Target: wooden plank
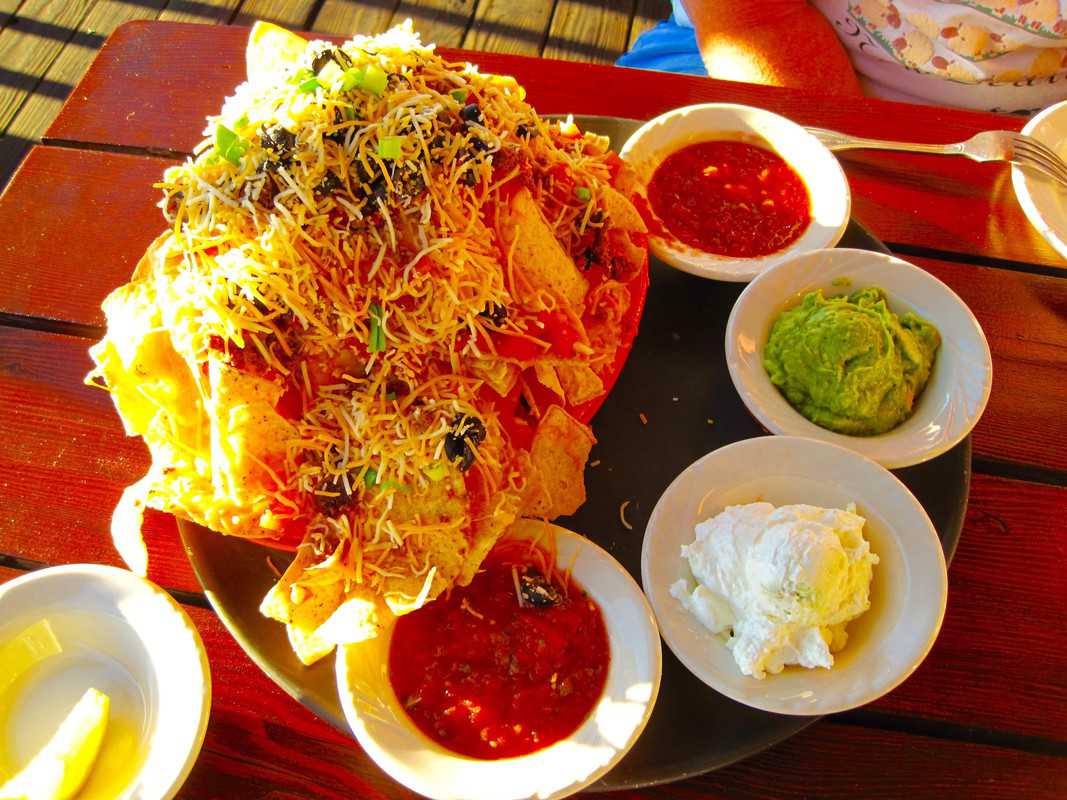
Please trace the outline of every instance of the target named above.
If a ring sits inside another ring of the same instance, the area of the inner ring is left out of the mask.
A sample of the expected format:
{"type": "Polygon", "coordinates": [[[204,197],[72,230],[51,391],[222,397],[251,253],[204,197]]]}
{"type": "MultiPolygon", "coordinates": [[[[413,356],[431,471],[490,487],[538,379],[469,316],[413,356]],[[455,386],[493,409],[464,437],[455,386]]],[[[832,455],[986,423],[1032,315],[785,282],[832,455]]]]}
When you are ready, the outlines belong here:
{"type": "Polygon", "coordinates": [[[1062,579],[1062,565],[1067,562],[1067,526],[1062,517],[1067,504],[1067,489],[974,474],[964,532],[949,572],[948,608],[940,635],[926,661],[903,685],[873,705],[873,709],[964,724],[1067,742],[1067,657],[1063,645],[1063,624],[1054,619],[1067,604],[1067,582],[1062,579]],[[1027,653],[1012,653],[1016,642],[1026,641],[1027,653]],[[991,675],[1002,676],[990,682],[991,675]]]}
{"type": "Polygon", "coordinates": [[[472,26],[463,43],[464,48],[502,53],[535,56],[540,53],[548,34],[548,27],[552,18],[553,4],[548,2],[529,2],[525,0],[481,0],[478,5],[472,26]]]}
{"type": "MultiPolygon", "coordinates": [[[[997,162],[978,164],[960,158],[857,151],[839,154],[852,190],[853,215],[867,224],[884,241],[918,247],[1039,264],[1063,268],[1067,264],[1038,233],[1025,217],[1012,190],[1009,165],[997,162]]],[[[924,137],[948,142],[958,135],[928,134],[924,137]]],[[[802,122],[815,124],[815,116],[799,118],[802,122]]],[[[835,127],[860,127],[843,121],[835,127]]]]}
{"type": "Polygon", "coordinates": [[[152,186],[171,162],[153,158],[45,147],[36,147],[0,198],[0,218],[5,234],[0,244],[0,271],[10,278],[0,289],[7,296],[0,309],[13,313],[99,326],[103,319],[98,306],[108,292],[127,279],[149,243],[166,227],[157,203],[159,194],[152,186]],[[93,269],[85,269],[86,242],[92,242],[93,269]],[[74,312],[65,297],[80,305],[74,312]],[[67,235],[74,228],[79,236],[67,235]]]}
{"type": "MultiPolygon", "coordinates": [[[[88,562],[121,564],[109,538],[110,513],[124,488],[144,474],[150,462],[142,441],[126,437],[107,393],[81,383],[90,366],[87,340],[0,326],[0,413],[7,440],[0,454],[0,554],[14,555],[50,564],[88,562]]],[[[179,543],[175,524],[170,516],[154,513],[147,518],[146,533],[149,544],[150,578],[169,588],[201,591],[179,543]]]]}
{"type": "MultiPolygon", "coordinates": [[[[898,690],[875,706],[887,711],[1067,741],[1067,651],[1059,643],[1062,609],[1067,607],[1067,584],[1059,578],[1062,564],[1067,562],[1067,531],[1061,513],[1067,505],[1067,489],[978,475],[972,484],[971,505],[957,557],[952,566],[949,608],[940,638],[924,667],[898,690]],[[1034,602],[1035,587],[1040,587],[1042,602],[1034,602]]],[[[85,340],[0,326],[0,418],[6,421],[10,441],[0,458],[0,552],[52,563],[91,561],[117,562],[107,534],[108,519],[121,488],[144,473],[148,459],[140,442],[125,438],[106,393],[80,384],[88,365],[85,340]]],[[[153,580],[170,587],[196,590],[196,584],[166,516],[154,514],[148,538],[153,580]]]]}
{"type": "Polygon", "coordinates": [[[548,36],[543,52],[544,57],[605,64],[611,64],[627,49],[629,28],[634,6],[633,0],[607,0],[601,3],[591,3],[586,0],[558,0],[548,32],[548,36]]]}
{"type": "MultiPolygon", "coordinates": [[[[816,789],[820,798],[894,798],[905,796],[918,800],[963,796],[980,800],[1021,797],[1037,799],[1061,797],[1067,789],[1062,759],[979,745],[845,725],[824,721],[770,750],[726,769],[665,787],[615,794],[623,800],[651,800],[655,798],[809,798],[816,789]],[[892,768],[886,768],[888,754],[892,754],[892,768]]],[[[352,797],[413,800],[418,797],[389,779],[348,736],[336,731],[282,692],[244,655],[211,611],[185,606],[204,643],[212,671],[213,693],[210,721],[202,751],[179,796],[192,800],[215,800],[220,797],[255,797],[345,800],[352,797]]],[[[18,576],[20,572],[0,566],[0,583],[18,576]]]]}
{"type": "Polygon", "coordinates": [[[13,18],[22,0],[0,0],[0,30],[8,25],[13,18]]]}
{"type": "MultiPolygon", "coordinates": [[[[170,160],[42,146],[35,149],[0,199],[0,228],[7,232],[0,246],[0,273],[8,278],[0,287],[0,312],[51,319],[83,326],[103,326],[99,303],[113,287],[125,282],[147,245],[164,227],[153,186],[170,160]],[[94,269],[85,269],[85,241],[94,242],[94,269]]],[[[1057,410],[1067,407],[1067,283],[1057,278],[920,258],[917,262],[957,291],[974,312],[987,333],[994,358],[994,385],[989,407],[975,431],[975,449],[979,456],[1067,470],[1067,418],[1057,410]],[[1020,434],[1033,429],[1047,432],[1042,438],[1020,434]]]]}
{"type": "MultiPolygon", "coordinates": [[[[394,783],[371,762],[351,738],[338,732],[283,692],[245,656],[213,611],[187,605],[183,607],[198,630],[207,653],[212,676],[212,698],[211,715],[204,744],[196,764],[180,794],[180,798],[216,800],[221,797],[370,797],[415,798],[394,783]]],[[[0,583],[18,577],[22,572],[0,566],[0,583]]]]}
{"type": "Polygon", "coordinates": [[[252,25],[257,19],[296,29],[304,29],[308,27],[309,19],[315,8],[316,4],[315,0],[246,0],[241,5],[239,12],[233,21],[236,25],[252,25]]]}
{"type": "Polygon", "coordinates": [[[628,39],[627,49],[631,49],[639,36],[660,22],[667,19],[672,11],[671,3],[667,0],[637,0],[628,39]]]}
{"type": "Polygon", "coordinates": [[[105,39],[121,24],[136,19],[156,19],[167,0],[142,0],[132,3],[121,0],[99,0],[80,23],[76,34],[59,53],[49,67],[41,83],[27,99],[8,128],[7,134],[28,141],[38,141],[58,112],[69,92],[83,75],[105,39]]]}
{"type": "Polygon", "coordinates": [[[1061,759],[895,732],[853,728],[822,721],[770,750],[738,764],[690,781],[657,789],[616,794],[622,800],[637,800],[641,798],[675,798],[682,800],[721,798],[819,798],[823,800],[900,800],[943,800],[948,797],[987,800],[998,798],[1058,798],[1067,790],[1067,775],[1061,759]]]}
{"type": "Polygon", "coordinates": [[[478,4],[477,0],[401,0],[390,23],[396,24],[408,17],[412,20],[415,30],[419,32],[424,43],[434,43],[443,47],[460,47],[471,23],[478,4]]]}
{"type": "MultiPolygon", "coordinates": [[[[241,79],[246,30],[132,22],[115,33],[45,136],[57,139],[186,152],[199,141],[205,115],[218,111],[222,100],[241,79]]],[[[932,141],[957,141],[991,128],[1019,129],[1024,120],[1008,116],[893,103],[863,97],[843,104],[831,98],[788,90],[685,76],[497,54],[448,51],[449,57],[474,59],[485,71],[513,74],[526,86],[530,101],[543,113],[587,113],[647,118],[673,107],[707,101],[739,102],[769,108],[806,124],[817,124],[858,134],[932,141]]],[[[1012,194],[1005,164],[976,164],[964,159],[902,154],[862,154],[845,161],[853,189],[855,214],[884,240],[905,245],[1063,267],[1065,261],[1033,231],[1012,194]]],[[[385,16],[382,6],[331,6],[328,2],[318,20],[340,13],[385,16]]]]}
{"type": "Polygon", "coordinates": [[[978,456],[1009,461],[1019,461],[1055,469],[1067,469],[1067,450],[1053,437],[1027,435],[1022,432],[1044,431],[1051,410],[1067,408],[1067,331],[1067,301],[1063,279],[992,269],[930,259],[904,257],[930,272],[950,286],[970,308],[983,327],[994,356],[994,379],[989,405],[974,432],[974,452],[978,456]]]}
{"type": "Polygon", "coordinates": [[[65,44],[73,38],[81,21],[92,4],[92,0],[27,0],[19,8],[17,14],[0,33],[0,59],[6,79],[0,86],[0,132],[6,132],[16,113],[65,44]]]}
{"type": "Polygon", "coordinates": [[[387,29],[400,0],[362,0],[356,3],[349,0],[325,0],[311,27],[314,31],[337,36],[342,40],[346,39],[357,33],[369,34],[382,32],[387,29]]]}
{"type": "Polygon", "coordinates": [[[241,3],[241,0],[169,0],[166,10],[159,16],[162,21],[208,24],[213,25],[224,25],[228,23],[241,3]]]}

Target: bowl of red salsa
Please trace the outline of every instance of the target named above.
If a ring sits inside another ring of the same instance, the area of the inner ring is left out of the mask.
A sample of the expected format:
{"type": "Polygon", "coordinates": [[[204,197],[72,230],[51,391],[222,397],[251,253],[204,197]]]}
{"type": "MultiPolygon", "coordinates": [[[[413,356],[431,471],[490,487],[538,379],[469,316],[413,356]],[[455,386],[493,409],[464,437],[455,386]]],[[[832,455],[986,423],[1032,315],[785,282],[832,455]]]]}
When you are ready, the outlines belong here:
{"type": "Polygon", "coordinates": [[[369,642],[339,648],[337,674],[342,708],[357,740],[382,769],[399,782],[427,797],[472,800],[509,800],[565,797],[591,784],[614,766],[637,740],[652,711],[660,684],[661,652],[658,629],[647,600],[630,574],[604,550],[578,534],[541,521],[520,520],[488,555],[474,580],[392,623],[387,634],[369,642]]]}
{"type": "Polygon", "coordinates": [[[747,282],[765,269],[797,253],[834,246],[844,233],[850,215],[850,192],[844,173],[834,155],[803,127],[767,110],[733,104],[702,104],[672,110],[644,124],[625,144],[619,154],[634,167],[646,190],[651,249],[661,260],[687,272],[712,279],[747,282]]]}

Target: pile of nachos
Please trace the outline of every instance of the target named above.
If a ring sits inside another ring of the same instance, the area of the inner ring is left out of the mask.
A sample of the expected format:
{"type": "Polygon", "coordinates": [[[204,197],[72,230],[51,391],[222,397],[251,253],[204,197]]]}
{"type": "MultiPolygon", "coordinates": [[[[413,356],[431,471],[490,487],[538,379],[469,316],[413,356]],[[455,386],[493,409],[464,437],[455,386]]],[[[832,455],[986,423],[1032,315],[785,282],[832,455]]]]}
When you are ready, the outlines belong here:
{"type": "Polygon", "coordinates": [[[131,567],[143,572],[147,554],[139,532],[148,506],[225,534],[297,551],[294,560],[262,603],[261,612],[285,624],[295,653],[309,665],[339,645],[372,639],[391,620],[472,579],[486,554],[517,518],[572,514],[585,500],[583,471],[594,439],[587,420],[608,391],[636,331],[647,284],[647,230],[634,205],[635,179],[604,139],[538,116],[513,78],[482,74],[470,64],[450,63],[405,26],[338,45],[306,39],[259,22],[248,41],[248,77],[209,122],[193,157],[164,173],[160,206],[166,225],[125,284],[106,298],[107,334],[90,352],[96,366],[86,380],[109,390],[128,434],[143,437],[153,459],[147,475],[125,491],[111,523],[116,545],[131,567]]]}

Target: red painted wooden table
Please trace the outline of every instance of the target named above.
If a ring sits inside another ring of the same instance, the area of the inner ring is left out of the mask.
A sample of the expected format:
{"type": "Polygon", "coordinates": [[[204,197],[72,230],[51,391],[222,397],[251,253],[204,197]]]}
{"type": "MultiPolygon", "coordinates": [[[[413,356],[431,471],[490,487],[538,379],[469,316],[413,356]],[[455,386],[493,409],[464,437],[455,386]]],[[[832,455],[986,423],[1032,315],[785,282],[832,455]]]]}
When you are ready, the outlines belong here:
{"type": "MultiPolygon", "coordinates": [[[[939,639],[923,666],[899,688],[869,707],[823,720],[798,736],[743,763],[681,783],[622,795],[628,798],[679,797],[1066,797],[1067,789],[1067,469],[1067,265],[1031,229],[1014,199],[1006,166],[916,155],[859,154],[844,161],[854,196],[853,214],[899,254],[944,280],[970,305],[989,337],[996,377],[988,409],[974,433],[974,473],[965,528],[950,574],[948,610],[939,639]]],[[[107,394],[82,386],[89,343],[101,333],[100,300],[125,279],[162,224],[151,183],[200,139],[205,118],[243,77],[244,29],[132,22],[113,34],[39,146],[33,149],[0,199],[0,410],[5,442],[0,454],[0,581],[46,565],[74,562],[118,563],[106,530],[120,490],[145,472],[148,455],[139,440],[126,439],[107,394]]],[[[411,797],[376,768],[356,745],[284,694],[251,664],[210,609],[191,571],[170,517],[150,516],[150,577],[183,601],[205,640],[214,676],[214,701],[203,751],[181,798],[411,797]]],[[[514,74],[539,110],[647,118],[669,108],[701,101],[733,101],[770,108],[797,121],[863,135],[931,142],[959,141],[983,129],[1021,127],[1022,119],[866,100],[854,101],[689,77],[501,55],[462,53],[488,71],[514,74]]]]}

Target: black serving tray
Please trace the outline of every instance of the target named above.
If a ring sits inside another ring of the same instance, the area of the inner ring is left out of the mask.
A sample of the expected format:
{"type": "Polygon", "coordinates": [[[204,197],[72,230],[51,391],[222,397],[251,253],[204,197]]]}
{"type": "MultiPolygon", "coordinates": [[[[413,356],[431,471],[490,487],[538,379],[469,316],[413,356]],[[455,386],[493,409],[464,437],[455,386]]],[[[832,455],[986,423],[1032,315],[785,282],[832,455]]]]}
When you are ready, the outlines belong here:
{"type": "MultiPolygon", "coordinates": [[[[738,440],[767,433],[748,413],[730,380],[725,361],[724,336],[728,316],[744,285],[706,280],[673,269],[653,257],[646,309],[631,354],[613,390],[591,423],[598,439],[586,471],[588,499],[576,515],[556,522],[585,535],[611,552],[640,583],[640,555],[647,518],[664,489],[683,469],[704,454],[738,440]],[[633,529],[624,527],[619,508],[627,500],[626,517],[633,529]]],[[[770,747],[810,725],[818,718],[778,715],[751,708],[720,695],[688,672],[667,648],[663,649],[663,683],[649,724],[632,750],[593,790],[632,789],[686,778],[726,765],[770,747]]],[[[302,666],[291,651],[283,626],[259,615],[257,606],[276,578],[266,563],[267,549],[180,521],[180,530],[195,572],[224,624],[256,664],[288,693],[338,729],[348,731],[337,697],[333,659],[326,659],[310,668],[302,666]]],[[[970,480],[971,446],[969,437],[948,452],[921,465],[894,471],[924,505],[940,536],[947,561],[952,558],[962,528],[970,480]]],[[[583,129],[609,136],[617,150],[641,122],[619,118],[575,117],[583,129]]],[[[839,246],[888,252],[885,246],[853,219],[839,246]]],[[[272,557],[281,569],[290,557],[282,552],[272,557]]]]}

